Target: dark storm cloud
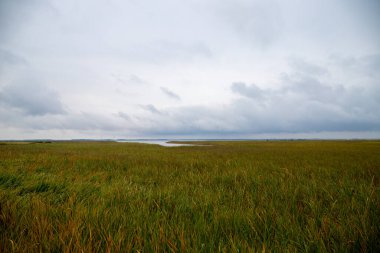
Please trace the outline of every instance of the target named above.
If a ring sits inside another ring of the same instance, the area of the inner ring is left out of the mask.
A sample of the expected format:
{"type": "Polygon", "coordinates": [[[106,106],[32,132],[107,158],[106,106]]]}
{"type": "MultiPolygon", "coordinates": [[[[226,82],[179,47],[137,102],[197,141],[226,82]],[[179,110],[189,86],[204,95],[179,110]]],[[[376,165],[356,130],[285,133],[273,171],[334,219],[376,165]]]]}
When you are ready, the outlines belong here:
{"type": "Polygon", "coordinates": [[[36,81],[31,78],[27,80],[20,80],[16,81],[11,84],[4,87],[0,90],[0,99],[2,106],[19,109],[27,115],[35,116],[49,114],[64,114],[65,112],[64,107],[59,98],[59,94],[36,81]]]}
{"type": "Polygon", "coordinates": [[[160,87],[161,90],[164,94],[173,99],[180,100],[181,100],[180,96],[168,89],[169,88],[164,87],[160,87]]]}

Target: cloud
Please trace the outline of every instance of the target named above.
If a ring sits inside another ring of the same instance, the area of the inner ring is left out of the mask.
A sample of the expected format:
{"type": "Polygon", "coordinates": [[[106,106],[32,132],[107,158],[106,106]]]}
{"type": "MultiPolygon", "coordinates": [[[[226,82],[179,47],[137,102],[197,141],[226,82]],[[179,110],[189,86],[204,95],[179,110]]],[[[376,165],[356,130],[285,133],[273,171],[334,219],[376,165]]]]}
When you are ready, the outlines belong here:
{"type": "Polygon", "coordinates": [[[163,113],[154,106],[155,105],[149,104],[147,105],[140,105],[140,108],[153,114],[161,114],[163,113]]]}
{"type": "Polygon", "coordinates": [[[164,94],[173,99],[180,100],[181,100],[180,96],[173,92],[168,89],[169,88],[164,87],[160,87],[161,90],[164,94]]]}
{"type": "Polygon", "coordinates": [[[34,15],[39,11],[44,11],[47,13],[56,13],[57,11],[52,4],[47,1],[41,0],[0,0],[0,32],[3,34],[0,38],[0,43],[12,41],[15,35],[19,34],[24,25],[29,25],[33,19],[34,15]]]}
{"type": "Polygon", "coordinates": [[[346,91],[343,85],[333,85],[321,82],[320,80],[312,75],[308,75],[300,74],[295,73],[290,75],[284,73],[281,78],[283,82],[283,86],[282,89],[276,92],[280,95],[289,95],[298,96],[307,99],[311,101],[328,102],[334,102],[338,101],[344,95],[346,91]]]}
{"type": "Polygon", "coordinates": [[[213,57],[213,54],[210,48],[203,42],[196,42],[186,43],[174,41],[160,40],[154,41],[148,43],[131,45],[126,49],[121,49],[120,54],[128,58],[138,62],[145,62],[151,64],[159,64],[171,62],[183,62],[194,61],[200,59],[209,59],[213,57]]]}
{"type": "Polygon", "coordinates": [[[145,84],[146,82],[138,76],[133,74],[129,76],[129,81],[133,83],[140,84],[145,84]]]}
{"type": "Polygon", "coordinates": [[[236,82],[231,85],[231,90],[235,93],[251,98],[259,99],[263,99],[264,97],[264,91],[254,84],[248,85],[242,82],[236,82]]]}
{"type": "Polygon", "coordinates": [[[368,85],[364,87],[360,86],[345,86],[323,79],[325,72],[318,69],[308,67],[315,65],[306,63],[301,66],[297,64],[290,64],[293,68],[290,73],[281,75],[277,89],[261,89],[254,85],[247,85],[244,83],[235,83],[231,85],[232,91],[241,95],[248,99],[238,99],[230,106],[235,107],[236,113],[243,114],[246,119],[247,125],[251,124],[249,119],[254,119],[256,126],[252,126],[252,130],[263,131],[303,132],[312,131],[363,131],[380,130],[380,113],[373,110],[374,107],[380,107],[380,100],[376,99],[378,92],[376,86],[368,85]],[[260,98],[265,98],[265,107],[258,107],[260,98]],[[262,125],[262,127],[257,128],[258,125],[262,125]]]}
{"type": "Polygon", "coordinates": [[[212,136],[219,133],[222,137],[260,133],[335,131],[374,131],[379,129],[380,87],[380,42],[378,1],[337,0],[303,1],[256,0],[152,1],[92,1],[0,0],[0,130],[0,138],[10,132],[24,136],[33,131],[40,131],[41,136],[51,130],[60,138],[60,131],[67,136],[78,134],[92,136],[95,131],[99,136],[133,134],[142,136],[179,134],[212,136]]]}
{"type": "Polygon", "coordinates": [[[329,59],[333,65],[335,65],[342,69],[344,69],[347,75],[355,77],[361,77],[359,78],[367,77],[377,81],[380,76],[380,53],[378,54],[371,54],[365,55],[358,57],[350,56],[334,55],[330,55],[329,59]]]}
{"type": "Polygon", "coordinates": [[[278,2],[273,0],[263,1],[253,0],[255,1],[222,1],[221,6],[219,3],[220,16],[225,20],[226,24],[232,28],[241,38],[248,41],[261,48],[266,48],[272,45],[275,41],[281,37],[283,27],[282,16],[278,2]]]}
{"type": "Polygon", "coordinates": [[[24,58],[20,56],[15,54],[12,52],[8,50],[2,49],[0,47],[0,68],[3,64],[12,65],[24,65],[28,64],[27,60],[24,58]]]}
{"type": "MultiPolygon", "coordinates": [[[[63,106],[59,101],[57,94],[40,84],[20,82],[16,85],[4,87],[1,91],[2,108],[12,108],[17,110],[5,111],[0,111],[0,116],[3,120],[3,125],[24,128],[28,126],[30,131],[65,130],[91,135],[90,132],[97,132],[120,137],[127,135],[132,136],[169,137],[187,137],[191,138],[195,136],[199,138],[246,137],[259,134],[287,134],[334,132],[363,132],[380,131],[380,113],[373,108],[380,108],[379,89],[377,85],[355,86],[346,86],[333,82],[322,72],[289,63],[291,70],[279,77],[276,87],[266,88],[264,83],[260,86],[243,82],[233,82],[230,86],[231,92],[236,95],[230,102],[222,104],[169,107],[158,109],[154,104],[138,105],[145,112],[133,111],[124,112],[120,111],[112,116],[98,113],[63,111],[63,106]],[[30,115],[34,117],[24,117],[20,115],[30,115]]],[[[367,63],[358,60],[356,64],[361,65],[367,63]]]]}
{"type": "Polygon", "coordinates": [[[94,113],[83,112],[79,113],[72,113],[67,117],[57,117],[57,124],[46,124],[50,127],[47,128],[64,129],[78,130],[85,131],[93,130],[108,131],[106,132],[113,131],[120,131],[126,129],[125,122],[119,121],[116,117],[94,113]]]}
{"type": "Polygon", "coordinates": [[[0,91],[1,104],[4,106],[20,110],[27,115],[34,116],[38,116],[48,114],[64,114],[65,112],[64,107],[59,98],[59,94],[53,90],[32,79],[26,80],[21,79],[10,84],[2,88],[0,91]]]}
{"type": "Polygon", "coordinates": [[[129,75],[129,77],[128,78],[124,78],[122,75],[113,73],[110,75],[117,81],[122,84],[127,85],[142,85],[147,84],[147,82],[138,76],[134,74],[129,75]]]}
{"type": "Polygon", "coordinates": [[[11,76],[13,72],[14,73],[18,73],[20,69],[22,69],[28,67],[29,63],[25,58],[19,55],[14,53],[10,50],[7,50],[0,48],[0,80],[4,85],[4,80],[7,76],[11,76]]]}
{"type": "Polygon", "coordinates": [[[291,57],[288,61],[293,70],[297,70],[298,73],[316,76],[320,76],[323,75],[328,74],[328,70],[325,68],[317,64],[311,63],[303,59],[291,57]]]}
{"type": "MultiPolygon", "coordinates": [[[[249,85],[243,82],[235,82],[230,85],[231,91],[239,96],[227,104],[216,106],[208,106],[174,107],[163,110],[153,118],[149,118],[151,124],[147,125],[142,124],[140,129],[146,134],[165,135],[183,135],[187,136],[198,135],[213,136],[217,135],[236,136],[248,136],[253,134],[294,133],[350,132],[380,131],[380,112],[374,108],[380,108],[379,90],[378,86],[368,85],[364,87],[358,86],[345,86],[325,79],[327,71],[322,71],[308,66],[318,66],[305,61],[306,68],[300,65],[289,63],[292,71],[281,75],[276,88],[261,88],[253,83],[249,85]]],[[[140,122],[146,122],[145,118],[139,118],[140,122]]],[[[366,64],[364,60],[361,64],[366,64]]]]}
{"type": "Polygon", "coordinates": [[[120,112],[119,111],[118,116],[124,119],[125,120],[130,121],[131,120],[130,116],[126,113],[122,112],[120,112]]]}

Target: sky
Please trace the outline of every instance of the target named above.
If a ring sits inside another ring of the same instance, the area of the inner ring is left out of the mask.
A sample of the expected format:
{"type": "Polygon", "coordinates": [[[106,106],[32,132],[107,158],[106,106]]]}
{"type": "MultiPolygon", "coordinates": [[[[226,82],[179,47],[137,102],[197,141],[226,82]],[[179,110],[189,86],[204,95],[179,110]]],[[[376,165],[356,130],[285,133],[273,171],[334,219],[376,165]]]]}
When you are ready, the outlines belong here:
{"type": "Polygon", "coordinates": [[[0,139],[66,139],[89,138],[93,139],[118,138],[307,138],[380,138],[380,0],[286,0],[149,0],[0,0],[0,139]]]}

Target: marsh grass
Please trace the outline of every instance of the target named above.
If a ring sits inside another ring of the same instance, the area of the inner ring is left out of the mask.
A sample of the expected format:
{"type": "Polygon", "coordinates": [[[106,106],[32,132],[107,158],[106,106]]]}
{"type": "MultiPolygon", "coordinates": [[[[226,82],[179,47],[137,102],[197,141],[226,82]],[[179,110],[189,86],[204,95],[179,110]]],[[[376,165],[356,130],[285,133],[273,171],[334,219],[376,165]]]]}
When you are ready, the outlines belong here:
{"type": "Polygon", "coordinates": [[[379,252],[380,199],[379,194],[380,170],[380,142],[370,141],[328,141],[264,142],[201,142],[211,146],[188,146],[169,148],[159,146],[133,143],[79,142],[60,142],[17,145],[8,142],[0,146],[0,252],[7,252],[215,252],[219,251],[236,252],[258,251],[283,252],[322,252],[327,251],[350,252],[379,252]]]}

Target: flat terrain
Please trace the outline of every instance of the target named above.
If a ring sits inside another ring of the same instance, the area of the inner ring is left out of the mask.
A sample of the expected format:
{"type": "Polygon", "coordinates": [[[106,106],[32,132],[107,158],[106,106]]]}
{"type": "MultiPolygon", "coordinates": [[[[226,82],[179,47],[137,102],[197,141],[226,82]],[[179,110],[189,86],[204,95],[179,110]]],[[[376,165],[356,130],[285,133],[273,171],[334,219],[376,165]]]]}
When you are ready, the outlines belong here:
{"type": "Polygon", "coordinates": [[[0,252],[103,252],[107,251],[118,252],[214,252],[221,251],[234,252],[259,251],[282,252],[286,251],[310,252],[327,251],[350,252],[380,252],[380,141],[258,141],[254,142],[201,142],[212,146],[163,147],[156,145],[130,143],[96,142],[10,143],[0,144],[0,252]]]}

